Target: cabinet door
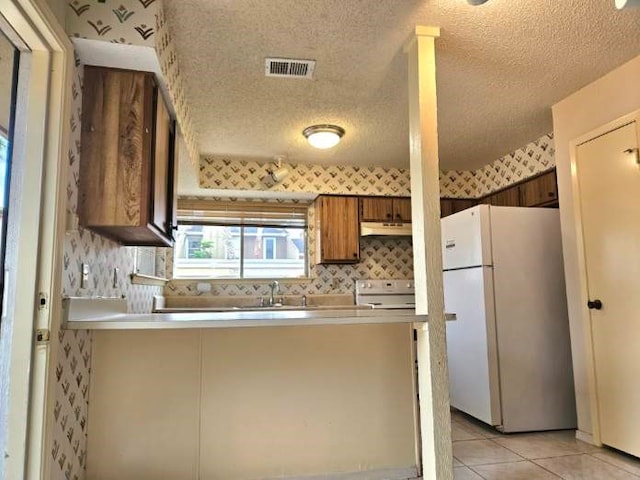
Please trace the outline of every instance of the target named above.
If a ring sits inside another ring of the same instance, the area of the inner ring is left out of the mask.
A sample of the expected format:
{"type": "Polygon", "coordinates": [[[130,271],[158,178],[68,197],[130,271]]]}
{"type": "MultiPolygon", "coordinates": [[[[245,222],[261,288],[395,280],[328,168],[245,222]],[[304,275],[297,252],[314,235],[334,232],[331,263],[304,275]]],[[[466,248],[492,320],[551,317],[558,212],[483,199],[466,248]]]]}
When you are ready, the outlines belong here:
{"type": "Polygon", "coordinates": [[[393,201],[393,217],[394,221],[403,222],[411,222],[411,198],[394,198],[393,201]]]}
{"type": "Polygon", "coordinates": [[[361,213],[361,221],[378,222],[391,221],[393,218],[393,199],[381,197],[360,197],[361,213]]]}
{"type": "Polygon", "coordinates": [[[489,201],[487,202],[491,205],[496,206],[520,206],[520,199],[519,186],[515,186],[498,192],[487,197],[489,201]]]}
{"type": "Polygon", "coordinates": [[[442,198],[440,200],[441,219],[448,216],[454,213],[454,202],[452,199],[442,198]]]}
{"type": "Polygon", "coordinates": [[[558,197],[556,177],[556,171],[552,171],[537,177],[521,185],[521,198],[522,206],[528,207],[549,205],[554,204],[558,201],[558,197]]]}
{"type": "Polygon", "coordinates": [[[318,199],[319,212],[316,212],[319,216],[317,224],[319,244],[319,263],[355,263],[359,261],[359,233],[358,210],[358,201],[357,197],[323,196],[318,199]]]}
{"type": "Polygon", "coordinates": [[[156,108],[155,137],[155,145],[153,163],[153,173],[152,171],[153,182],[151,222],[155,228],[168,235],[171,234],[169,222],[170,221],[169,174],[169,170],[171,154],[170,144],[171,133],[170,129],[171,123],[170,117],[161,95],[157,90],[156,108]]]}
{"type": "Polygon", "coordinates": [[[445,217],[474,206],[477,204],[477,200],[471,199],[459,199],[443,198],[440,200],[441,210],[441,218],[445,217]]]}
{"type": "Polygon", "coordinates": [[[94,67],[85,67],[82,134],[79,211],[81,225],[106,234],[113,234],[112,227],[136,227],[147,221],[149,186],[145,177],[149,172],[147,159],[151,152],[151,118],[153,98],[149,95],[147,77],[142,73],[94,67]]]}

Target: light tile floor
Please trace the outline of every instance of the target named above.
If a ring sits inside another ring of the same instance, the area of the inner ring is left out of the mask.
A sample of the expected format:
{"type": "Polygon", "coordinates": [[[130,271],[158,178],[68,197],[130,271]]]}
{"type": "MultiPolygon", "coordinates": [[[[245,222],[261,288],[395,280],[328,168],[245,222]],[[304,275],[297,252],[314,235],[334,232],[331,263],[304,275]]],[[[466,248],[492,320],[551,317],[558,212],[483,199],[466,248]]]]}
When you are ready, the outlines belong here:
{"type": "Polygon", "coordinates": [[[452,432],[454,463],[454,480],[461,480],[634,480],[640,479],[640,460],[625,455],[607,448],[598,448],[575,439],[575,431],[563,431],[504,435],[465,415],[454,411],[452,415],[452,432]]]}

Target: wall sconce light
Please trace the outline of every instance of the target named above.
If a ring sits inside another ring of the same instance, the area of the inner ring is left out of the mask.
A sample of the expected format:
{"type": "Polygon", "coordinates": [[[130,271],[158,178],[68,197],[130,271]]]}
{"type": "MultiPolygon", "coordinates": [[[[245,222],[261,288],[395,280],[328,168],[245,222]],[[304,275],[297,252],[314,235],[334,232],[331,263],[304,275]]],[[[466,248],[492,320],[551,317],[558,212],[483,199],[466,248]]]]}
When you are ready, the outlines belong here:
{"type": "Polygon", "coordinates": [[[267,172],[271,178],[275,183],[279,183],[283,181],[287,177],[289,176],[290,172],[288,168],[282,166],[282,161],[284,158],[284,156],[275,157],[275,168],[269,168],[267,172]]]}
{"type": "Polygon", "coordinates": [[[338,126],[325,124],[326,125],[316,125],[308,127],[303,130],[303,135],[313,147],[320,149],[328,149],[333,147],[338,144],[345,133],[344,129],[338,126]]]}
{"type": "Polygon", "coordinates": [[[640,0],[615,0],[615,7],[619,10],[621,10],[628,7],[640,7],[640,0]]]}

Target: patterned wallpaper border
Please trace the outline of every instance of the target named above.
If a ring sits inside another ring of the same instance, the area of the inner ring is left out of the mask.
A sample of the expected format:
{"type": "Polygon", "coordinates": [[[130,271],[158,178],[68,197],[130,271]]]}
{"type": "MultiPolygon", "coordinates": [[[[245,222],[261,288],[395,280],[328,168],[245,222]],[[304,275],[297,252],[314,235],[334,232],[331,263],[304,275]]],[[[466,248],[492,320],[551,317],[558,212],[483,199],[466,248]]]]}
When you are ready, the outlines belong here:
{"type": "Polygon", "coordinates": [[[484,167],[474,171],[455,171],[441,172],[440,182],[441,196],[455,198],[478,198],[553,168],[555,164],[555,149],[553,133],[543,136],[521,148],[492,162],[484,167]]]}
{"type": "MultiPolygon", "coordinates": [[[[274,166],[272,162],[260,162],[253,160],[232,159],[214,156],[201,156],[200,161],[200,187],[205,189],[308,193],[323,194],[391,195],[410,196],[410,170],[380,167],[326,166],[297,163],[282,163],[291,172],[282,183],[273,183],[267,171],[274,166]]],[[[477,198],[552,168],[555,166],[555,149],[552,134],[547,134],[519,149],[475,171],[440,171],[440,182],[441,196],[455,198],[477,198]]]]}
{"type": "Polygon", "coordinates": [[[203,156],[200,160],[200,188],[279,192],[294,192],[334,194],[389,195],[408,196],[410,192],[409,170],[380,167],[363,167],[340,165],[325,166],[314,164],[292,163],[282,163],[282,167],[288,169],[290,173],[281,183],[274,183],[267,171],[274,166],[273,162],[260,162],[253,160],[242,160],[208,156],[203,156]]]}

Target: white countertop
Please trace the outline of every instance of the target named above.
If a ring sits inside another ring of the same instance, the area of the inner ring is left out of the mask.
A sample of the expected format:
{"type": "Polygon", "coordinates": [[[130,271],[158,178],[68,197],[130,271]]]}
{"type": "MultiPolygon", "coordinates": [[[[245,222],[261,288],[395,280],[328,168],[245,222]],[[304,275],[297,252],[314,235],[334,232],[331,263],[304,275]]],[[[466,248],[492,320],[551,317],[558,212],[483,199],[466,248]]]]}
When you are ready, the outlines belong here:
{"type": "MultiPolygon", "coordinates": [[[[283,310],[274,309],[240,310],[219,311],[215,312],[198,310],[164,313],[134,314],[120,310],[120,313],[110,313],[107,308],[100,310],[95,309],[96,300],[80,299],[79,307],[69,308],[69,304],[65,304],[66,312],[62,328],[80,330],[173,329],[204,328],[258,327],[316,325],[373,324],[384,323],[424,323],[428,321],[428,315],[416,315],[414,310],[394,310],[351,308],[340,307],[335,309],[283,310]],[[91,302],[91,309],[85,308],[91,302]]],[[[96,303],[106,305],[110,308],[120,300],[112,299],[99,299],[96,303]]],[[[455,315],[446,313],[446,320],[455,320],[455,315]]]]}

